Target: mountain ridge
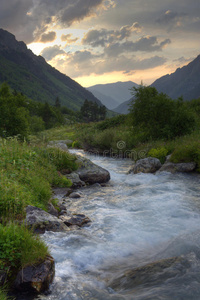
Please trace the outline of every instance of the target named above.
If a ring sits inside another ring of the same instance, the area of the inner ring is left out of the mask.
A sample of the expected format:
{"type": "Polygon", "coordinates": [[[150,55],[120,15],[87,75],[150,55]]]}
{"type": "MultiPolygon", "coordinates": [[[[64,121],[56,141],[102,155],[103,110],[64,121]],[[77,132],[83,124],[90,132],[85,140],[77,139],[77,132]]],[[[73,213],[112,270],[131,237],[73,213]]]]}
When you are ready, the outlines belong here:
{"type": "Polygon", "coordinates": [[[20,92],[32,99],[41,102],[47,102],[53,105],[57,97],[59,97],[61,104],[73,110],[79,110],[85,100],[94,101],[99,105],[103,104],[94,95],[68,76],[60,72],[48,64],[42,56],[37,56],[28,48],[24,42],[16,40],[14,35],[5,30],[0,29],[0,84],[5,81],[9,84],[11,88],[20,92]]]}
{"type": "Polygon", "coordinates": [[[90,91],[99,99],[100,99],[103,104],[108,108],[113,110],[119,105],[125,101],[129,98],[131,94],[130,90],[133,86],[137,87],[138,86],[135,82],[129,81],[121,82],[123,81],[117,81],[119,82],[104,84],[97,84],[93,86],[86,88],[90,91]]]}
{"type": "MultiPolygon", "coordinates": [[[[155,87],[159,93],[163,93],[167,94],[170,98],[175,99],[180,98],[178,97],[183,97],[183,100],[190,100],[200,98],[200,54],[196,58],[186,65],[181,68],[177,68],[175,72],[163,76],[154,81],[150,86],[155,87]]],[[[116,112],[126,114],[128,113],[129,105],[134,98],[130,98],[130,99],[126,101],[113,110],[116,112]]]]}

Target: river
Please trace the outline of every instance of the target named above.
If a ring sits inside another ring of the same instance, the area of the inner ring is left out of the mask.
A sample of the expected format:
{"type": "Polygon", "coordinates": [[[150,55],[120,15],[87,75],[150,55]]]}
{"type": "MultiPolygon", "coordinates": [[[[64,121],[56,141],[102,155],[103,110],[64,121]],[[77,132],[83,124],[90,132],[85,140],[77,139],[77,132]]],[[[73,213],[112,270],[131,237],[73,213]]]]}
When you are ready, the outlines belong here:
{"type": "Polygon", "coordinates": [[[81,151],[77,152],[87,157],[110,172],[112,180],[104,187],[95,186],[79,189],[83,196],[79,199],[73,199],[70,204],[69,210],[85,214],[92,220],[91,225],[78,230],[65,233],[56,233],[48,232],[44,234],[43,238],[48,245],[52,255],[56,262],[56,275],[49,295],[38,297],[42,300],[96,300],[111,300],[115,299],[134,300],[155,300],[159,299],[166,300],[200,300],[200,188],[199,183],[200,177],[196,175],[173,174],[167,173],[127,175],[127,171],[131,165],[130,160],[99,157],[85,154],[81,151]],[[126,270],[136,268],[155,261],[180,255],[184,255],[188,259],[184,266],[172,268],[174,276],[165,277],[160,271],[161,280],[154,281],[149,284],[145,283],[127,290],[120,287],[116,290],[111,288],[109,284],[113,279],[122,275],[126,270]]]}

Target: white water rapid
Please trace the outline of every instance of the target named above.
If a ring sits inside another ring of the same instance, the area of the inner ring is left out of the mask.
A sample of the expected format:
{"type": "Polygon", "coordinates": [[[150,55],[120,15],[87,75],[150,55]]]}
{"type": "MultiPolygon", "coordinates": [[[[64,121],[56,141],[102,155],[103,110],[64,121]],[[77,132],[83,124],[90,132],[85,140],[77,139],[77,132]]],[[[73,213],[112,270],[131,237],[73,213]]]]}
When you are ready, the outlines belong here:
{"type": "Polygon", "coordinates": [[[68,210],[86,214],[92,221],[91,225],[78,230],[65,233],[56,233],[48,232],[44,234],[43,238],[48,245],[52,255],[56,262],[56,275],[49,295],[39,297],[38,299],[47,300],[115,300],[119,299],[130,300],[155,300],[159,299],[166,300],[200,300],[200,187],[199,183],[200,179],[198,175],[171,174],[167,173],[127,175],[127,171],[131,164],[130,160],[116,159],[91,156],[81,153],[110,172],[112,180],[104,187],[95,186],[80,189],[83,196],[79,199],[73,199],[68,210]],[[167,275],[165,270],[159,271],[159,275],[149,283],[145,281],[130,289],[124,289],[121,285],[115,290],[108,285],[113,279],[123,275],[126,270],[133,269],[163,259],[182,255],[187,258],[185,264],[169,267],[167,275]]]}

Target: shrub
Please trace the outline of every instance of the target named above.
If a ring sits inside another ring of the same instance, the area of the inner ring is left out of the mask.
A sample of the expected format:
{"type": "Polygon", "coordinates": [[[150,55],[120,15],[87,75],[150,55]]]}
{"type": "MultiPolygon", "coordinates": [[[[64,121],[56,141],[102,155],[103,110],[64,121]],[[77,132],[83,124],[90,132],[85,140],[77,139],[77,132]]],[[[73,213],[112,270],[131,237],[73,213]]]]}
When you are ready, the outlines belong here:
{"type": "Polygon", "coordinates": [[[197,163],[200,168],[200,146],[198,141],[194,141],[193,143],[184,145],[177,146],[172,155],[170,160],[175,163],[186,162],[191,162],[193,161],[197,163]]]}
{"type": "Polygon", "coordinates": [[[158,158],[162,164],[163,162],[164,164],[167,154],[168,154],[168,150],[166,148],[162,147],[158,148],[153,148],[148,152],[148,156],[158,158]]]}
{"type": "Polygon", "coordinates": [[[127,119],[127,115],[119,115],[112,118],[108,119],[107,119],[101,122],[97,123],[96,128],[99,130],[103,130],[119,126],[126,123],[127,119]]]}

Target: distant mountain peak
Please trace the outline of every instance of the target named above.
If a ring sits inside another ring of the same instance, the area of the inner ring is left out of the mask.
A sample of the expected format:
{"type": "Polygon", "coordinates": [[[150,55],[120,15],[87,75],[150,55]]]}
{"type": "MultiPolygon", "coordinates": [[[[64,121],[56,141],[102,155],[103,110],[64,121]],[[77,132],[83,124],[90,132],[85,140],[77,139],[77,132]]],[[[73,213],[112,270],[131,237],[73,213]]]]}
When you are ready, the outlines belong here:
{"type": "Polygon", "coordinates": [[[130,88],[139,86],[135,83],[131,81],[127,81],[123,82],[119,81],[114,83],[100,84],[95,85],[88,88],[87,89],[93,93],[97,98],[101,100],[101,101],[106,107],[110,109],[114,109],[119,105],[131,97],[131,93],[130,88]]]}

